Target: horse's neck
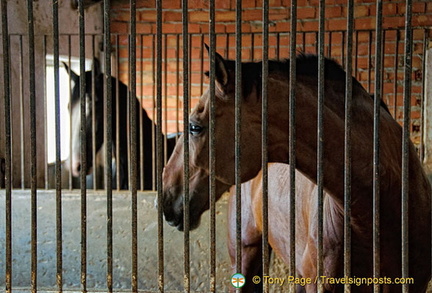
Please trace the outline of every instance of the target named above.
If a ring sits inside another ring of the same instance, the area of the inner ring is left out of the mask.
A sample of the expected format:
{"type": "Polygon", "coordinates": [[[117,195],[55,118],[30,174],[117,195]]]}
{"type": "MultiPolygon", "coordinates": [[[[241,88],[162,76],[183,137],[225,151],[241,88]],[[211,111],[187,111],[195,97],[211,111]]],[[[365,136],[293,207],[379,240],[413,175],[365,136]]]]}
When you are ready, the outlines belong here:
{"type": "MultiPolygon", "coordinates": [[[[343,202],[344,186],[344,138],[345,134],[343,93],[339,96],[340,106],[334,96],[341,94],[339,85],[326,84],[325,101],[323,117],[324,121],[323,171],[324,177],[324,187],[331,194],[343,202]]],[[[353,194],[371,193],[373,178],[373,104],[366,91],[357,87],[354,90],[353,102],[351,142],[352,149],[351,165],[351,184],[353,194]]],[[[313,181],[317,182],[317,90],[316,86],[310,86],[306,79],[297,81],[296,110],[296,168],[303,173],[313,181]]],[[[380,129],[381,137],[381,147],[380,162],[382,186],[381,192],[388,193],[392,191],[399,192],[401,180],[400,174],[401,156],[401,128],[382,108],[380,129]]],[[[269,93],[269,99],[274,95],[275,101],[269,101],[269,129],[278,129],[269,133],[269,161],[288,162],[288,134],[286,130],[288,125],[288,94],[281,98],[280,90],[284,88],[285,94],[289,92],[287,86],[278,80],[279,95],[269,93]]],[[[411,172],[424,176],[414,151],[411,147],[411,156],[415,166],[411,172]]]]}

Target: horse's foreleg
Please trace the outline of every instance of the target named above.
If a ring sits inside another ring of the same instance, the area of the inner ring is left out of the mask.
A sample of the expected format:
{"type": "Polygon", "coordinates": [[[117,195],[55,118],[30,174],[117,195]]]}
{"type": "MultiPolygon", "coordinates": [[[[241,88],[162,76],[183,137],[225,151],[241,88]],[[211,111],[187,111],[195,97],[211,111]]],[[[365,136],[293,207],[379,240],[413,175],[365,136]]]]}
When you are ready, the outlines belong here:
{"type": "MultiPolygon", "coordinates": [[[[235,196],[233,191],[229,199],[228,212],[228,248],[232,266],[232,273],[242,273],[246,278],[244,287],[242,287],[242,292],[262,292],[263,290],[262,283],[256,284],[253,283],[253,277],[258,276],[262,278],[263,263],[262,262],[262,233],[257,228],[254,221],[252,211],[250,207],[250,202],[246,200],[242,200],[242,234],[240,247],[237,247],[236,228],[236,219],[235,196]],[[238,269],[236,265],[237,255],[237,249],[241,249],[241,269],[238,269]]],[[[236,290],[232,287],[232,293],[236,290]]]]}

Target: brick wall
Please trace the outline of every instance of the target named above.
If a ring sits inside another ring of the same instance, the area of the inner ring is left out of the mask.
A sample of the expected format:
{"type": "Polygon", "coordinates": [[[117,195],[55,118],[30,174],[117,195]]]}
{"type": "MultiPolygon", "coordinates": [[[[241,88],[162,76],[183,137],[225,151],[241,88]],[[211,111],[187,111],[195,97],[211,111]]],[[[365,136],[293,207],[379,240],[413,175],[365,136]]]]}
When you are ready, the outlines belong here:
{"type": "MultiPolygon", "coordinates": [[[[164,0],[162,16],[163,26],[163,64],[164,128],[164,132],[175,132],[182,129],[182,108],[182,95],[183,89],[182,78],[182,13],[181,0],[164,0]]],[[[383,1],[384,50],[383,97],[393,115],[400,121],[402,117],[404,43],[405,1],[383,1]]],[[[137,85],[137,95],[142,98],[143,105],[152,117],[155,89],[155,52],[156,12],[154,0],[137,1],[137,85]]],[[[375,37],[376,7],[375,0],[355,0],[354,65],[353,75],[373,94],[375,37]]],[[[193,106],[205,87],[206,80],[203,76],[203,72],[208,69],[207,55],[203,50],[203,43],[208,42],[209,18],[207,1],[191,0],[188,9],[191,60],[190,65],[190,93],[193,106]]],[[[412,9],[413,13],[412,21],[414,45],[413,49],[412,98],[412,138],[417,144],[420,140],[420,106],[422,89],[423,51],[429,32],[426,28],[432,26],[432,1],[414,1],[412,9]]],[[[343,65],[345,56],[346,0],[326,0],[326,55],[335,59],[343,65]]],[[[260,60],[262,53],[262,38],[260,34],[262,27],[262,0],[243,1],[242,48],[242,60],[260,60]]],[[[275,59],[289,57],[289,30],[290,0],[269,0],[270,35],[269,42],[270,46],[269,57],[275,59]]],[[[297,46],[298,51],[316,54],[318,23],[318,0],[297,0],[298,27],[297,46]]],[[[117,3],[113,6],[112,31],[118,35],[113,41],[117,56],[118,70],[117,74],[123,82],[128,82],[128,38],[130,13],[128,4],[117,3]]],[[[216,1],[217,52],[228,58],[235,58],[235,0],[229,1],[216,1]]]]}

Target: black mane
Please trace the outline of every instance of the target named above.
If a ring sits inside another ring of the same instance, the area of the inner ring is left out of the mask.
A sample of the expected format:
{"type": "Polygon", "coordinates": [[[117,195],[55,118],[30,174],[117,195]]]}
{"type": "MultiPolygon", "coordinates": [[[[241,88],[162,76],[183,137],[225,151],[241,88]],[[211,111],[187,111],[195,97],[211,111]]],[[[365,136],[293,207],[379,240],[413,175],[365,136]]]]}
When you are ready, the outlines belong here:
{"type": "MultiPolygon", "coordinates": [[[[251,92],[254,86],[256,86],[257,92],[261,94],[262,70],[262,61],[257,62],[250,62],[242,63],[242,88],[244,96],[248,96],[251,92]]],[[[296,59],[296,71],[297,75],[308,76],[315,78],[318,78],[318,56],[310,54],[299,54],[296,59]]],[[[346,71],[334,59],[324,58],[324,76],[326,80],[340,81],[340,82],[345,83],[346,79],[346,71]]],[[[269,73],[278,72],[289,75],[290,65],[290,59],[286,59],[282,61],[270,60],[268,62],[268,67],[269,73]]],[[[225,60],[227,67],[234,73],[235,61],[229,60],[225,60]]],[[[353,86],[362,87],[355,77],[352,77],[353,86]]],[[[387,105],[381,100],[381,105],[388,113],[389,111],[387,105]]],[[[370,96],[373,100],[373,95],[370,96]]]]}

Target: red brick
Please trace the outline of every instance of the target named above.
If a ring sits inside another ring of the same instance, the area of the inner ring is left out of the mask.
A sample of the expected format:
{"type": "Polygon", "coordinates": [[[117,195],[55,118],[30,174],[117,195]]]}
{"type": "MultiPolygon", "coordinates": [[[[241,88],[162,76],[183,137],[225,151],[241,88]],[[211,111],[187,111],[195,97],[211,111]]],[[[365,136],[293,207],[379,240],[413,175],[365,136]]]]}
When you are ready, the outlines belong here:
{"type": "Polygon", "coordinates": [[[369,6],[363,5],[359,6],[356,6],[354,9],[354,17],[357,18],[362,17],[366,17],[370,15],[369,6]]]}
{"type": "Polygon", "coordinates": [[[181,0],[164,0],[160,2],[162,3],[162,9],[177,9],[181,8],[181,0]]]}
{"type": "Polygon", "coordinates": [[[345,19],[328,19],[326,22],[326,28],[329,30],[345,30],[347,26],[347,20],[345,19]]]}
{"type": "Polygon", "coordinates": [[[316,8],[298,8],[297,11],[297,17],[299,20],[308,19],[314,19],[316,18],[318,13],[316,8]]]}
{"type": "Polygon", "coordinates": [[[155,11],[151,10],[144,10],[146,11],[141,11],[137,12],[137,21],[155,22],[156,22],[157,18],[157,14],[155,11]]]}
{"type": "Polygon", "coordinates": [[[111,22],[111,32],[116,33],[128,33],[128,24],[127,22],[123,22],[115,21],[116,22],[111,22]]]}
{"type": "MultiPolygon", "coordinates": [[[[328,18],[337,18],[343,16],[343,11],[342,6],[329,6],[331,7],[326,7],[325,12],[325,17],[328,18]]],[[[316,11],[316,15],[318,15],[318,11],[316,11]]],[[[319,8],[315,8],[316,10],[319,8]]]]}
{"type": "Polygon", "coordinates": [[[355,19],[355,28],[358,29],[375,29],[375,18],[369,17],[370,18],[365,18],[355,19]]]}

